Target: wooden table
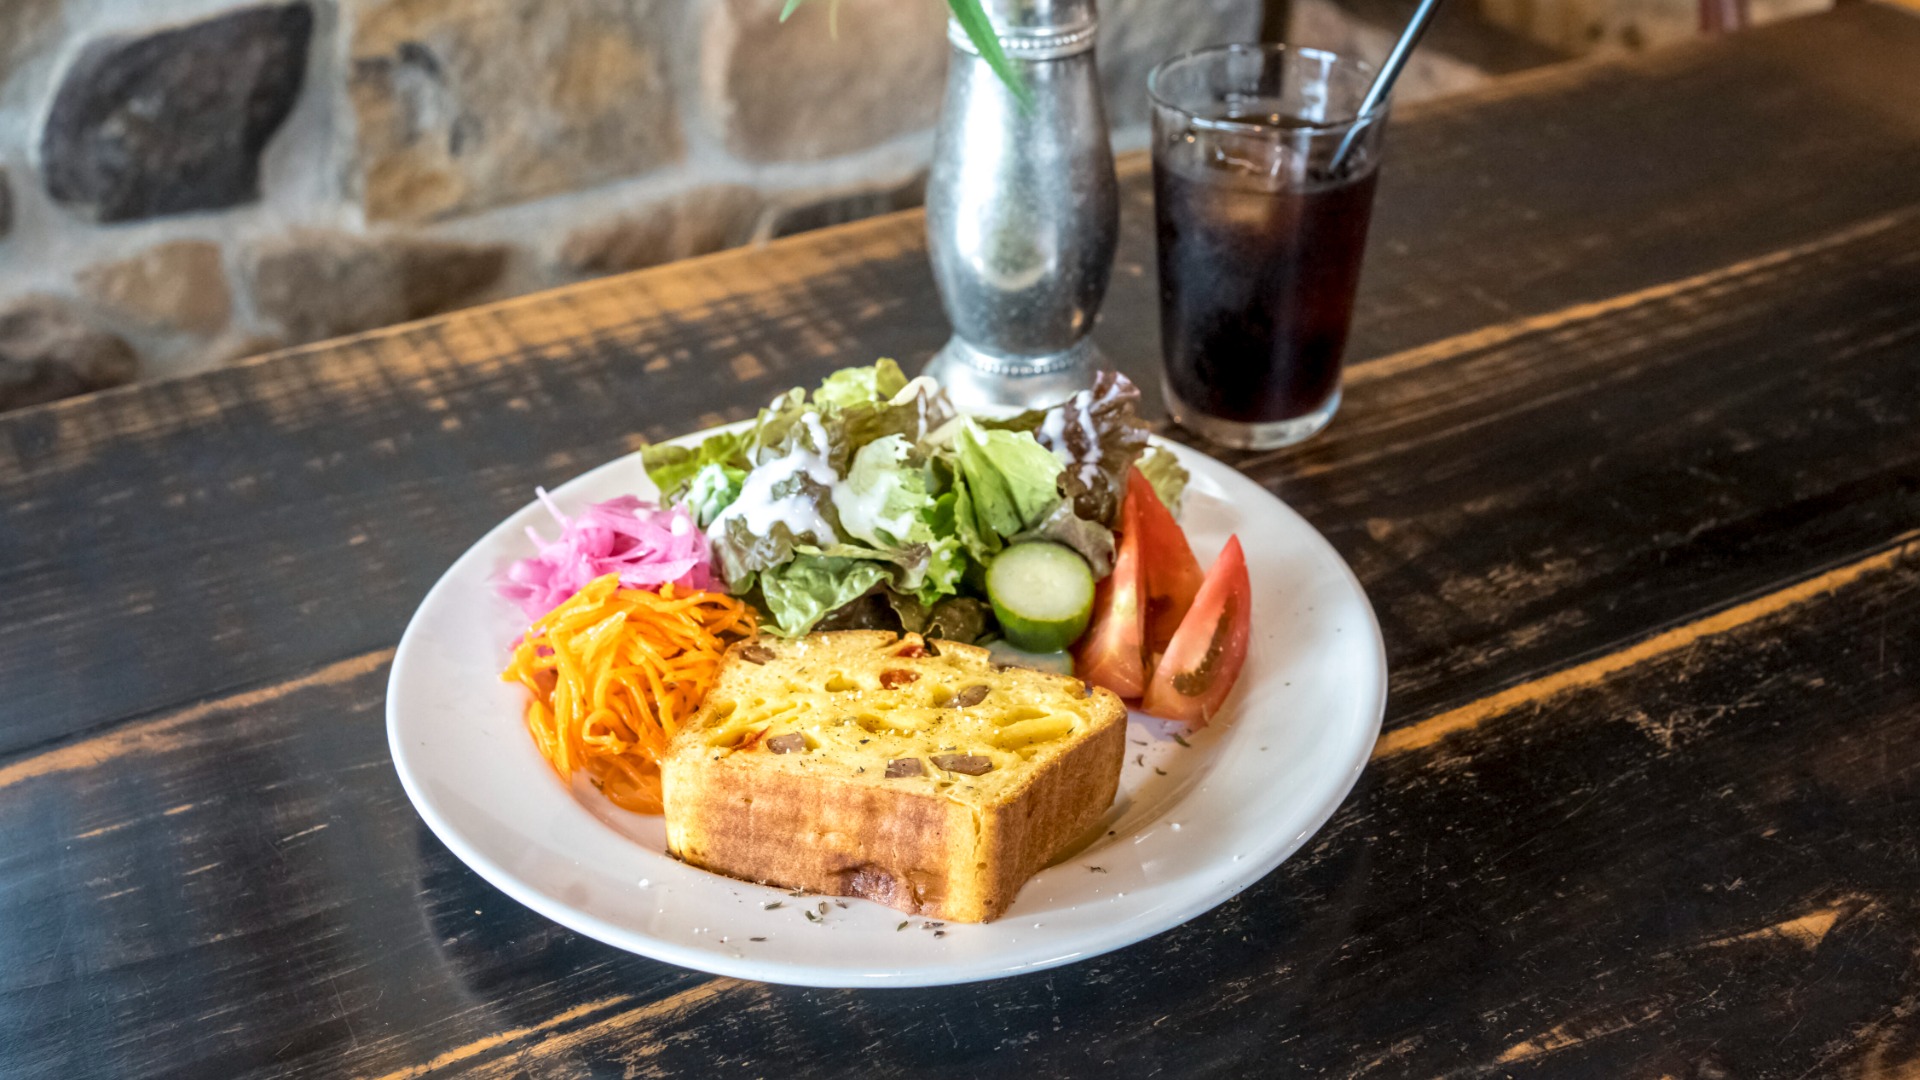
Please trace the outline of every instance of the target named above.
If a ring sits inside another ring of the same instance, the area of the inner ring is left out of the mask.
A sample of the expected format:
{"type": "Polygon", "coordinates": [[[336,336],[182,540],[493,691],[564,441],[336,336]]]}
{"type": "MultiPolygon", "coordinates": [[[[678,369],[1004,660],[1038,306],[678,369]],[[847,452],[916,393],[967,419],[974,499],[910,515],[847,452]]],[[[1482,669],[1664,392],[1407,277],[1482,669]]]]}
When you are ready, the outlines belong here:
{"type": "MultiPolygon", "coordinates": [[[[1362,577],[1383,622],[1394,677],[1385,735],[1358,789],[1307,849],[1233,901],[1157,939],[1048,973],[940,991],[815,991],[720,980],[619,952],[548,923],[481,882],[434,839],[409,807],[388,761],[381,705],[391,647],[427,586],[457,553],[530,494],[649,440],[746,414],[780,388],[880,354],[922,360],[945,338],[914,215],[900,215],[151,385],[0,416],[0,1076],[973,1076],[1014,1067],[1032,1075],[1914,1077],[1920,1063],[1920,18],[1866,5],[1616,66],[1561,68],[1403,114],[1395,123],[1343,414],[1306,448],[1233,459],[1327,533],[1362,577]]],[[[1149,190],[1142,161],[1128,160],[1121,258],[1099,336],[1116,361],[1145,382],[1156,360],[1149,190]]]]}

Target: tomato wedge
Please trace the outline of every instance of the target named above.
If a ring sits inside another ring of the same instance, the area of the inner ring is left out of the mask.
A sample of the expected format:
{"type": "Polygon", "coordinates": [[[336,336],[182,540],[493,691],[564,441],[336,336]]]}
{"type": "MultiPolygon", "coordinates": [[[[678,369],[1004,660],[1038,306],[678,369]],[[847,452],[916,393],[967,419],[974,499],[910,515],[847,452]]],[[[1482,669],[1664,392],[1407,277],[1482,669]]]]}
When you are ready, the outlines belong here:
{"type": "Polygon", "coordinates": [[[1146,669],[1142,645],[1145,610],[1142,603],[1141,517],[1138,499],[1123,499],[1118,546],[1112,574],[1096,584],[1092,621],[1075,652],[1076,670],[1082,679],[1127,698],[1138,698],[1146,687],[1146,669]]]}
{"type": "Polygon", "coordinates": [[[1213,564],[1154,673],[1140,706],[1143,712],[1198,728],[1204,726],[1224,702],[1244,666],[1250,635],[1251,587],[1242,546],[1234,535],[1213,564]]]}
{"type": "Polygon", "coordinates": [[[1126,502],[1137,502],[1140,508],[1141,556],[1145,599],[1145,652],[1150,664],[1166,651],[1205,577],[1185,534],[1142,473],[1136,468],[1129,470],[1126,502]]]}

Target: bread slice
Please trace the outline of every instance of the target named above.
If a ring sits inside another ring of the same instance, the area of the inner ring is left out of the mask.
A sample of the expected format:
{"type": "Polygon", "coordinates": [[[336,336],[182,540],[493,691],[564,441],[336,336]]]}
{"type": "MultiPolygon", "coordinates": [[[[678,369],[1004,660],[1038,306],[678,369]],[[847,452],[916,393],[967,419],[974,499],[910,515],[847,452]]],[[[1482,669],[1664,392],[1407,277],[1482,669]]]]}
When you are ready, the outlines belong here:
{"type": "Polygon", "coordinates": [[[672,741],[662,765],[668,850],[693,865],[763,884],[869,899],[916,915],[979,923],[1002,914],[1024,882],[1098,821],[1113,800],[1124,755],[1127,709],[1116,695],[1069,677],[995,665],[983,648],[881,631],[846,631],[786,640],[763,638],[733,646],[704,704],[672,741]]]}

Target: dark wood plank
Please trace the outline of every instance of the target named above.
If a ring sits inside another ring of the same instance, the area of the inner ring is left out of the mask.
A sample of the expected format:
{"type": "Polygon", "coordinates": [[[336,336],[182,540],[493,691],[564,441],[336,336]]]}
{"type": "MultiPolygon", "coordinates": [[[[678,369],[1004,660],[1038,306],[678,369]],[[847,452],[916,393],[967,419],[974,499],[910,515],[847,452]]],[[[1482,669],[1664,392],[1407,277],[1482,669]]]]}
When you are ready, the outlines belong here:
{"type": "MultiPolygon", "coordinates": [[[[1215,974],[1229,1003],[1314,1029],[1316,991],[1377,1027],[1327,1027],[1314,1052],[1336,1074],[1365,1064],[1336,1052],[1411,1038],[1392,1024],[1468,1033],[1422,1052],[1522,1064],[1575,1037],[1600,1042],[1644,1004],[1687,1028],[1713,1019],[1679,1009],[1687,983],[1585,1008],[1573,990],[1530,991],[1542,961],[1491,972],[1477,950],[1502,933],[1546,951],[1582,946],[1581,927],[1534,914],[1557,938],[1474,908],[1503,884],[1490,872],[1471,901],[1422,914],[1463,886],[1448,882],[1517,844],[1541,865],[1610,876],[1559,886],[1591,907],[1613,904],[1601,885],[1637,888],[1651,870],[1600,844],[1613,819],[1577,845],[1534,833],[1547,809],[1518,812],[1558,782],[1624,815],[1691,821],[1707,792],[1680,779],[1701,732],[1720,732],[1714,712],[1754,707],[1750,665],[1783,664],[1771,622],[1647,661],[1686,682],[1608,691],[1631,708],[1586,716],[1642,752],[1657,746],[1666,787],[1635,788],[1655,765],[1601,754],[1553,702],[1517,710],[1526,739],[1491,769],[1450,741],[1409,766],[1392,759],[1308,856],[1215,917],[1087,968],[1006,983],[960,1005],[930,992],[858,997],[719,987],[581,942],[491,893],[424,833],[387,773],[378,713],[383,653],[179,718],[145,722],[0,766],[2,924],[31,927],[18,981],[0,992],[6,1009],[68,1009],[85,1000],[157,1043],[179,1004],[214,1010],[241,993],[262,1001],[262,1029],[193,1065],[234,1074],[278,1064],[383,1071],[454,1054],[484,1075],[527,1067],[507,1050],[534,1046],[543,1069],[653,1060],[662,1039],[751,1069],[780,1054],[831,1063],[834,1046],[879,1043],[875,1068],[963,1075],[991,1050],[1050,1033],[1056,993],[1078,1033],[1027,1051],[1065,1072],[1074,1046],[1137,1042],[1122,1067],[1177,1066],[1173,1048],[1123,1026],[1169,1016],[1212,1049],[1195,1070],[1226,1072],[1297,1048],[1215,1030],[1197,1008],[1215,974]],[[1491,1018],[1419,1011],[1453,985],[1487,979],[1511,996],[1491,1018]],[[1369,910],[1395,928],[1343,982],[1326,975],[1369,910]],[[401,932],[484,939],[501,966],[471,972],[401,932]],[[1742,656],[1737,697],[1687,666],[1708,647],[1742,656]],[[895,1046],[955,1015],[955,1046],[895,1046]],[[1112,987],[1171,981],[1164,995],[1134,989],[1127,1010],[1104,1012],[1112,987]],[[1432,928],[1469,934],[1433,954],[1407,937],[1432,928]],[[142,967],[113,951],[153,947],[157,936],[173,950],[142,967]],[[174,968],[194,985],[153,994],[141,983],[174,968]],[[251,930],[219,941],[191,929],[210,919],[251,930]],[[338,983],[344,1005],[288,1012],[338,983]],[[208,866],[222,903],[210,904],[189,872],[208,866]],[[1393,983],[1402,965],[1433,974],[1432,986],[1393,983]],[[337,827],[350,842],[306,853],[337,827]],[[1260,996],[1267,981],[1292,987],[1280,1000],[1260,996]],[[484,987],[478,1009],[458,989],[484,987]]],[[[1795,583],[1808,562],[1871,549],[1920,521],[1911,387],[1920,381],[1911,302],[1920,215],[1895,215],[1792,253],[1629,303],[1486,336],[1356,381],[1353,422],[1288,461],[1287,495],[1319,516],[1357,523],[1337,534],[1376,599],[1398,663],[1391,729],[1417,730],[1470,684],[1489,691],[1555,670],[1603,643],[1622,648],[1724,598],[1786,590],[1808,605],[1837,580],[1850,624],[1808,623],[1843,668],[1812,675],[1761,724],[1801,740],[1749,754],[1788,771],[1824,745],[1869,729],[1902,761],[1912,710],[1861,721],[1821,686],[1853,686],[1869,658],[1899,686],[1913,631],[1886,622],[1910,593],[1911,570],[1882,555],[1866,576],[1795,583]],[[1865,601],[1855,591],[1887,583],[1890,599],[1865,601]],[[1556,544],[1580,555],[1559,571],[1556,544]]],[[[1810,968],[1800,941],[1821,926],[1820,947],[1861,911],[1881,934],[1886,902],[1808,892],[1823,849],[1806,841],[1788,887],[1709,922],[1641,977],[1677,980],[1702,964],[1758,964],[1772,979],[1726,1007],[1781,1009],[1814,978],[1848,1009],[1876,1000],[1887,974],[1854,954],[1887,946],[1869,935],[1837,972],[1810,968]]],[[[52,1041],[18,1060],[139,1073],[140,1058],[76,1058],[52,1041]]],[[[1669,829],[1665,856],[1703,873],[1721,848],[1687,856],[1688,831],[1669,829]]],[[[1830,844],[1882,843],[1846,816],[1830,844]]],[[[1470,739],[1508,730],[1505,712],[1482,719],[1470,739]]],[[[1591,956],[1612,957],[1619,942],[1597,937],[1591,956]]]]}
{"type": "MultiPolygon", "coordinates": [[[[1920,332],[1920,211],[1888,214],[1810,243],[1645,294],[1490,329],[1357,372],[1343,422],[1301,452],[1241,459],[1249,470],[1321,525],[1362,572],[1387,627],[1398,699],[1415,715],[1715,604],[1879,542],[1920,511],[1914,385],[1920,378],[1914,340],[1920,332]]],[[[448,467],[443,455],[426,464],[446,477],[401,493],[341,486],[283,506],[292,535],[232,575],[251,590],[277,581],[295,564],[309,568],[301,635],[246,637],[172,677],[200,680],[211,665],[260,663],[314,648],[328,634],[338,655],[369,638],[390,642],[413,603],[407,580],[429,580],[440,569],[424,536],[453,551],[472,533],[448,535],[448,516],[473,503],[504,507],[524,498],[524,470],[448,467]],[[318,514],[344,518],[355,530],[341,543],[300,549],[295,540],[316,534],[318,514]],[[397,591],[326,588],[328,581],[368,579],[397,591]],[[370,633],[371,617],[392,619],[385,637],[370,633]]],[[[622,415],[631,407],[603,386],[564,382],[529,391],[622,415]]],[[[176,627],[208,600],[191,574],[161,601],[176,627]]],[[[163,653],[123,674],[128,695],[165,679],[178,654],[163,653]]],[[[712,388],[670,367],[651,384],[695,402],[712,388]]],[[[567,474],[593,463],[553,445],[529,469],[567,474]]],[[[243,458],[227,486],[286,487],[287,481],[257,483],[243,458]]],[[[519,431],[524,424],[512,413],[461,425],[519,431]]],[[[92,551],[100,564],[139,549],[133,539],[92,551]]],[[[348,476],[364,476],[390,454],[374,446],[365,458],[348,476]]],[[[416,426],[383,409],[381,423],[416,426]]],[[[43,697],[79,690],[53,683],[43,697]]],[[[271,625],[271,612],[243,615],[271,625]]]]}
{"type": "Polygon", "coordinates": [[[1411,719],[1487,693],[1507,682],[1590,655],[1871,548],[1920,522],[1920,314],[1920,207],[1860,226],[1785,256],[1755,261],[1628,304],[1481,335],[1413,367],[1353,380],[1350,413],[1322,439],[1287,453],[1244,460],[1250,472],[1323,528],[1362,577],[1383,621],[1398,712],[1411,719]]]}
{"type": "MultiPolygon", "coordinates": [[[[1391,354],[1356,371],[1348,409],[1327,437],[1299,451],[1240,460],[1333,535],[1377,600],[1396,668],[1389,737],[1359,790],[1309,850],[1220,910],[1110,958],[961,991],[813,992],[716,981],[609,950],[558,929],[483,885],[424,831],[390,774],[379,714],[387,650],[418,596],[451,556],[538,483],[562,479],[634,444],[732,415],[843,360],[937,345],[915,218],[884,220],[773,249],[608,282],[197,378],[0,418],[0,1075],[972,1075],[1017,1063],[1042,1075],[1901,1075],[1920,1062],[1913,815],[1920,802],[1920,566],[1906,548],[1920,519],[1920,193],[1913,188],[1915,23],[1859,8],[1719,48],[1639,62],[1682,91],[1687,110],[1609,69],[1557,74],[1405,119],[1363,308],[1364,351],[1391,354]],[[1715,137],[1693,158],[1622,161],[1649,146],[1678,151],[1700,103],[1747,140],[1715,137]],[[1566,157],[1535,155],[1524,124],[1549,124],[1566,157]]],[[[1105,340],[1137,372],[1153,355],[1137,199],[1105,340]]]]}
{"type": "Polygon", "coordinates": [[[121,728],[113,733],[0,766],[0,979],[0,1076],[265,1076],[302,1063],[315,1075],[341,1075],[345,1062],[402,1061],[424,1046],[457,1044],[497,1033],[509,1018],[491,1003],[500,994],[524,1009],[564,1014],[599,1001],[643,1000],[701,984],[703,977],[663,965],[638,965],[562,930],[481,883],[438,844],[411,810],[387,760],[382,713],[387,653],[337,663],[297,680],[121,728]]]}
{"type": "MultiPolygon", "coordinates": [[[[30,746],[390,644],[438,569],[538,483],[555,483],[636,443],[745,413],[774,390],[871,355],[925,356],[945,335],[928,283],[917,217],[909,215],[797,239],[773,248],[617,279],[195,378],[0,417],[0,665],[10,689],[0,707],[0,752],[30,746]]],[[[1468,101],[1409,112],[1399,127],[1359,315],[1358,354],[1380,353],[1656,283],[1808,241],[1910,204],[1920,160],[1920,113],[1909,65],[1920,52],[1920,20],[1867,5],[1705,49],[1524,79],[1468,101]]],[[[1118,364],[1145,378],[1156,347],[1143,175],[1131,166],[1123,253],[1100,336],[1118,364]]],[[[1335,431],[1360,421],[1357,403],[1335,431]]]]}
{"type": "Polygon", "coordinates": [[[1609,676],[1569,686],[1550,681],[1438,739],[1384,750],[1354,796],[1307,850],[1226,906],[1150,941],[1077,966],[957,991],[812,991],[708,979],[599,946],[549,924],[481,883],[424,831],[387,767],[381,710],[386,654],[368,654],[285,684],[15,760],[0,774],[0,1010],[9,1019],[0,1070],[11,1076],[374,1076],[970,1076],[1014,1065],[1039,1075],[1728,1075],[1749,1078],[1899,1074],[1920,1046],[1920,850],[1910,836],[1920,797],[1920,545],[1907,541],[1787,588],[1781,601],[1687,627],[1609,676]]]}
{"type": "Polygon", "coordinates": [[[900,272],[926,273],[917,224],[902,219],[867,229],[855,261],[834,254],[833,243],[782,246],[766,257],[732,257],[532,303],[519,303],[210,376],[155,385],[0,417],[0,672],[40,672],[11,685],[0,707],[0,752],[395,642],[409,612],[449,561],[541,483],[554,484],[647,441],[744,415],[832,352],[832,341],[930,319],[887,291],[900,272]]]}

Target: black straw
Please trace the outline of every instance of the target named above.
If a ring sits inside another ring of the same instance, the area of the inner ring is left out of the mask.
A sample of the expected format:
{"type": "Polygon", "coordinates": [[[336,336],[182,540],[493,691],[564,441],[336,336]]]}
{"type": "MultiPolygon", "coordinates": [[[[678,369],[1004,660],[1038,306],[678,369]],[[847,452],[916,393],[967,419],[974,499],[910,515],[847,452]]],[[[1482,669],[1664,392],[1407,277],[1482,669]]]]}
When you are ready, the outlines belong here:
{"type": "Polygon", "coordinates": [[[1370,86],[1356,114],[1356,123],[1349,129],[1328,165],[1327,172],[1335,177],[1339,174],[1362,126],[1360,122],[1369,116],[1390,94],[1395,82],[1405,67],[1415,47],[1427,28],[1442,0],[1420,0],[1419,4],[1370,86]]]}

